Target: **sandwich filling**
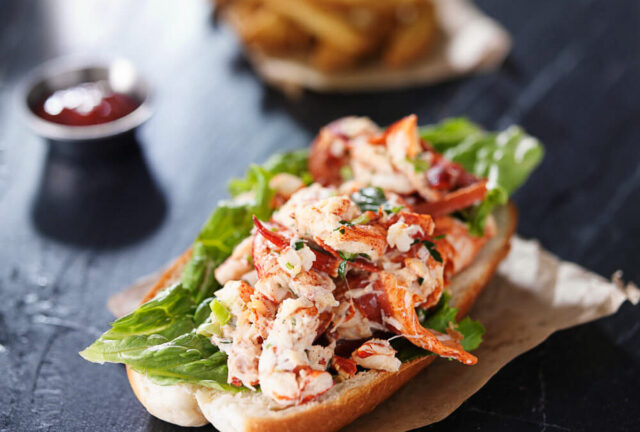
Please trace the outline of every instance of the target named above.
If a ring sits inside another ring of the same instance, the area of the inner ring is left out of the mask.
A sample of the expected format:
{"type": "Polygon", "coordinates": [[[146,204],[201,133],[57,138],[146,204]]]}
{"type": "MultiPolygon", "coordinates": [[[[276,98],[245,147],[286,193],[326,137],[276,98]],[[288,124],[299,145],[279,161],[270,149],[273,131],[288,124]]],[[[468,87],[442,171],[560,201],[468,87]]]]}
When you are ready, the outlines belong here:
{"type": "MultiPolygon", "coordinates": [[[[445,160],[419,138],[415,116],[410,116],[393,125],[384,133],[367,119],[346,118],[323,129],[312,151],[311,160],[324,149],[330,153],[320,157],[339,159],[341,167],[350,167],[354,178],[344,182],[329,172],[311,172],[322,181],[307,186],[286,174],[275,175],[271,182],[280,206],[266,222],[255,217],[251,235],[239,243],[229,258],[215,270],[215,277],[221,285],[210,305],[211,317],[197,329],[228,356],[228,383],[252,389],[259,387],[263,394],[284,406],[306,403],[328,391],[336,381],[354,376],[360,368],[396,372],[402,364],[389,340],[400,336],[426,351],[472,365],[478,360],[461,346],[462,334],[452,325],[443,331],[426,328],[418,317],[439,304],[450,278],[470,264],[485,242],[496,233],[495,223],[490,216],[481,236],[472,235],[465,223],[449,214],[482,200],[487,193],[486,182],[468,173],[460,166],[445,160]],[[457,203],[442,204],[453,196],[457,203]],[[437,209],[429,214],[424,208],[437,209]]],[[[335,166],[324,164],[315,170],[334,170],[335,166]]]]}

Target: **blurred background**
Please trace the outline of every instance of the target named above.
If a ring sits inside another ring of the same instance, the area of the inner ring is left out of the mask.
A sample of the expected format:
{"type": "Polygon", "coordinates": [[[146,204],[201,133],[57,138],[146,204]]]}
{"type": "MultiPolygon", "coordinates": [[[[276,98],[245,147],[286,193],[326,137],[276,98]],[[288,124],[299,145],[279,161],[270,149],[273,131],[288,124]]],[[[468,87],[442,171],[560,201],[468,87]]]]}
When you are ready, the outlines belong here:
{"type": "MultiPolygon", "coordinates": [[[[433,123],[445,117],[464,115],[491,130],[519,124],[543,142],[547,152],[543,163],[514,198],[521,212],[519,235],[538,238],[550,251],[608,277],[619,268],[628,280],[640,281],[640,163],[638,115],[640,111],[640,3],[634,0],[528,1],[478,0],[476,6],[507,28],[514,45],[504,64],[495,71],[452,79],[436,85],[365,94],[300,92],[293,98],[264,83],[247,60],[239,39],[229,24],[214,25],[212,3],[205,1],[5,0],[0,18],[0,296],[0,430],[178,430],[147,415],[135,399],[119,366],[96,368],[75,354],[103,330],[111,317],[105,307],[106,299],[139,277],[151,273],[187,248],[217,200],[225,197],[228,178],[242,174],[249,162],[261,162],[274,151],[306,147],[319,127],[342,115],[366,115],[383,125],[410,113],[417,113],[421,123],[433,123]],[[131,61],[152,87],[152,117],[138,131],[127,151],[96,158],[68,158],[49,150],[47,143],[28,128],[23,114],[24,94],[19,84],[33,68],[48,60],[68,55],[121,56],[131,61]]],[[[556,334],[539,347],[510,364],[448,419],[425,430],[637,430],[640,376],[640,315],[627,303],[616,316],[556,334]]]]}

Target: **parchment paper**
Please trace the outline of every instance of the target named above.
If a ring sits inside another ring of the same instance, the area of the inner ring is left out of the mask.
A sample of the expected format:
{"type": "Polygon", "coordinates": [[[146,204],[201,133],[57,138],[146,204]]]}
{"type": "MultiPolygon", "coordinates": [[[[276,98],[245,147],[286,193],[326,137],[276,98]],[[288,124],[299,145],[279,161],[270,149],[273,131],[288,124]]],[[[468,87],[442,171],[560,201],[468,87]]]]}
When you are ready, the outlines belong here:
{"type": "MultiPolygon", "coordinates": [[[[344,429],[351,432],[390,431],[403,431],[428,425],[446,417],[483,386],[497,371],[514,358],[541,343],[553,332],[600,318],[615,313],[624,301],[629,300],[636,305],[640,299],[640,291],[634,284],[622,285],[618,275],[609,281],[575,264],[560,260],[540,247],[537,242],[513,237],[510,252],[474,306],[470,315],[483,323],[486,328],[484,343],[473,353],[479,357],[478,364],[469,368],[454,362],[436,361],[371,413],[360,418],[344,429]]],[[[135,284],[127,290],[112,297],[108,304],[109,309],[117,316],[133,310],[155,279],[150,277],[135,284]]]]}
{"type": "Polygon", "coordinates": [[[441,33],[436,46],[424,59],[409,67],[396,69],[386,68],[376,64],[360,67],[355,70],[329,74],[316,70],[303,61],[262,55],[256,52],[248,52],[249,59],[258,73],[265,81],[290,93],[294,93],[302,88],[310,89],[321,92],[356,92],[391,89],[433,83],[476,72],[492,70],[499,66],[511,49],[511,37],[501,25],[487,16],[467,0],[433,0],[436,10],[441,33]]]}

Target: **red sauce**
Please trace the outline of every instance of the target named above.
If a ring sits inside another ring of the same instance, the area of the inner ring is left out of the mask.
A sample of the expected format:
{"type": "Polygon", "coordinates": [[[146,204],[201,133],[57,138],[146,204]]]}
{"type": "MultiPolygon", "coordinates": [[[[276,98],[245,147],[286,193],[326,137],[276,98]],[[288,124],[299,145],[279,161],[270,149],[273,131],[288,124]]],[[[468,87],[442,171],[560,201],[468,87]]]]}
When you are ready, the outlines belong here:
{"type": "Polygon", "coordinates": [[[86,126],[106,123],[123,117],[135,110],[140,104],[137,100],[124,94],[113,92],[104,81],[93,83],[84,83],[77,86],[57,91],[43,99],[35,108],[35,113],[40,117],[46,120],[60,124],[72,126],[86,126]]]}

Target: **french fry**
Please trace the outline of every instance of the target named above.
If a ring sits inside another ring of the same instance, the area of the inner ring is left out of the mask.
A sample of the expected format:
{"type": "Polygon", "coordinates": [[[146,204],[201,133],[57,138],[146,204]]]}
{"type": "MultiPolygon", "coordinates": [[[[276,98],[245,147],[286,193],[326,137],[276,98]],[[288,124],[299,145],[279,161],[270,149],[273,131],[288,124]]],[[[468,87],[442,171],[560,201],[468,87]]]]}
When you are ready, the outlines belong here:
{"type": "Polygon", "coordinates": [[[368,38],[364,35],[356,31],[344,17],[334,11],[320,6],[314,2],[306,0],[263,0],[263,3],[270,9],[279,13],[305,29],[319,40],[335,47],[339,47],[341,51],[355,53],[366,51],[368,44],[368,38]]]}
{"type": "Polygon", "coordinates": [[[359,61],[361,56],[356,53],[340,51],[342,50],[326,43],[319,43],[311,54],[310,61],[315,68],[328,72],[333,72],[346,69],[355,65],[359,61]]]}
{"type": "Polygon", "coordinates": [[[284,17],[258,4],[252,4],[247,1],[241,2],[237,1],[227,7],[227,16],[245,44],[259,49],[264,52],[272,54],[285,54],[291,51],[300,50],[307,47],[311,42],[311,37],[297,26],[284,17]]]}
{"type": "Polygon", "coordinates": [[[306,58],[311,65],[323,71],[332,72],[352,67],[365,61],[377,61],[390,67],[402,67],[425,55],[433,44],[437,33],[436,18],[434,8],[430,0],[215,0],[217,6],[236,30],[246,45],[267,54],[306,58]]]}
{"type": "Polygon", "coordinates": [[[404,23],[400,23],[390,36],[388,43],[382,55],[382,60],[385,65],[392,67],[402,67],[414,61],[425,54],[435,39],[436,33],[435,13],[433,7],[430,3],[425,3],[416,11],[416,15],[411,21],[404,23]]]}

